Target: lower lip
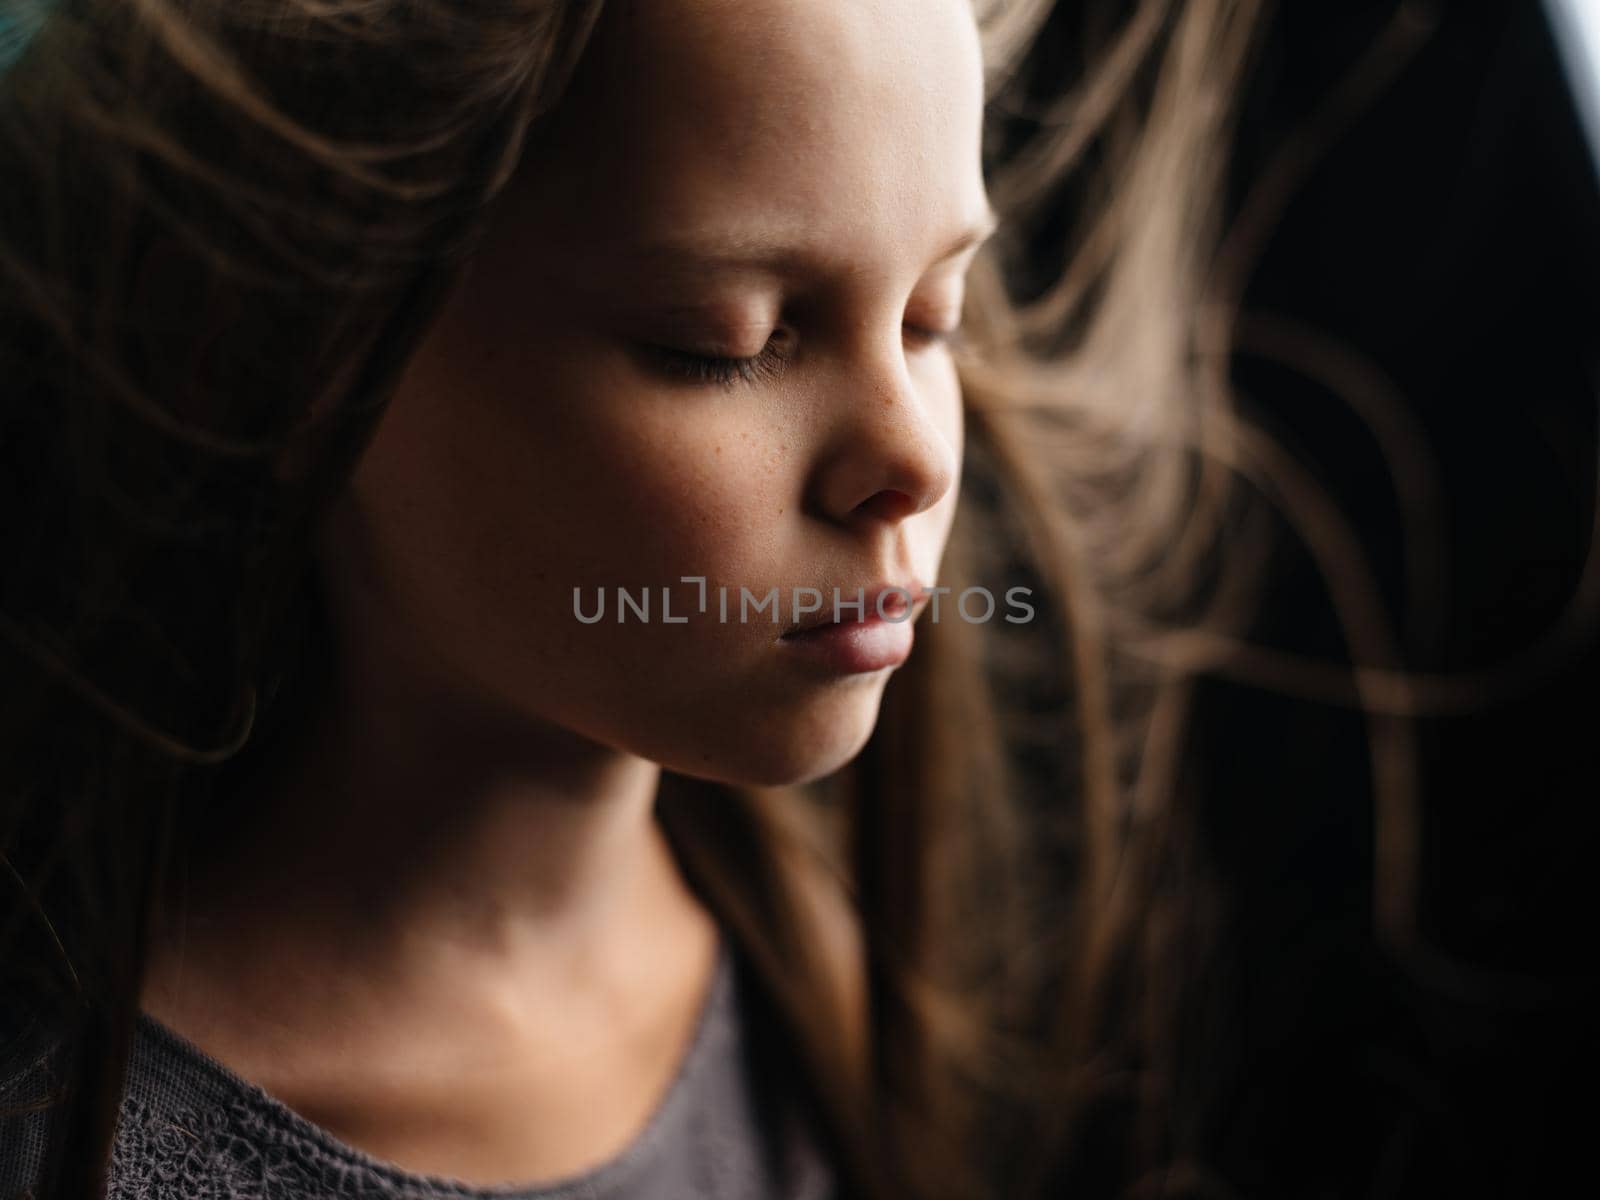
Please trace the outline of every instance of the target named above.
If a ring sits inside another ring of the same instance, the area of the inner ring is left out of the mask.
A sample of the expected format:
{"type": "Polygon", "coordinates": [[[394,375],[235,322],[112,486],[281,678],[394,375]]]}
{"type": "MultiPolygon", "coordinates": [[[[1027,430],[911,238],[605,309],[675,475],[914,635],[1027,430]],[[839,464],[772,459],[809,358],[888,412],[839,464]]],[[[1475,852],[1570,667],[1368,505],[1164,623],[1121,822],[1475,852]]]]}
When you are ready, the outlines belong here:
{"type": "Polygon", "coordinates": [[[779,638],[779,644],[789,653],[801,656],[831,672],[841,674],[861,674],[899,666],[909,657],[915,637],[910,620],[895,622],[871,618],[864,622],[836,623],[779,638]]]}

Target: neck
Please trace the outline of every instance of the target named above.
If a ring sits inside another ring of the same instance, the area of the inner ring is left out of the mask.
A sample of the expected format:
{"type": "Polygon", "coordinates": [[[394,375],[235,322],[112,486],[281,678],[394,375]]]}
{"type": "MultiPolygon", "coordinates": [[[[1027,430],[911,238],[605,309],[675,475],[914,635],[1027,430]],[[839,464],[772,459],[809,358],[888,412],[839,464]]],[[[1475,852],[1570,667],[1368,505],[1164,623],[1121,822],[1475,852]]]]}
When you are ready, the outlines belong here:
{"type": "Polygon", "coordinates": [[[301,962],[315,962],[323,948],[342,972],[364,969],[387,976],[432,970],[441,950],[483,961],[586,954],[668,903],[680,912],[691,902],[653,813],[660,767],[516,712],[423,666],[369,628],[366,637],[342,637],[335,675],[280,761],[228,800],[240,816],[220,837],[202,834],[183,888],[180,936],[205,944],[210,934],[242,955],[265,943],[296,946],[301,962]]]}
{"type": "Polygon", "coordinates": [[[679,874],[654,811],[660,768],[517,712],[425,663],[373,613],[358,637],[342,637],[334,677],[271,770],[223,799],[240,815],[197,832],[189,883],[159,915],[140,1006],[217,1059],[352,1144],[415,1169],[470,1178],[569,1174],[615,1153],[635,1135],[673,1077],[703,1005],[716,957],[717,929],[679,874]]]}

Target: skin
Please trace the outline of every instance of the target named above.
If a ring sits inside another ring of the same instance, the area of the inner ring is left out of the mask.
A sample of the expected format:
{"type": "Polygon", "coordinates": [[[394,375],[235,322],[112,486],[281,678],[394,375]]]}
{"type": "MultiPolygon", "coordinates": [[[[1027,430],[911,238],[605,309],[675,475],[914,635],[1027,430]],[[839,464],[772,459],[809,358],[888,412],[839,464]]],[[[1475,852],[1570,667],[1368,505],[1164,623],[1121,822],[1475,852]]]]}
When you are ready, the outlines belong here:
{"type": "Polygon", "coordinates": [[[157,935],[145,1009],[351,1144],[407,1168],[482,1183],[556,1178],[612,1157],[637,1134],[670,1082],[702,1004],[720,935],[679,874],[650,811],[661,768],[756,786],[812,779],[843,766],[868,739],[890,671],[840,676],[783,651],[768,619],[726,624],[698,614],[689,575],[758,593],[936,580],[955,505],[962,444],[961,399],[950,348],[927,334],[958,323],[964,271],[989,215],[980,166],[981,58],[965,0],[656,0],[608,6],[569,93],[531,145],[474,263],[419,349],[320,544],[341,644],[338,678],[296,751],[251,790],[249,835],[220,850],[157,935]],[[673,585],[678,625],[576,621],[572,596],[673,585]],[[769,342],[786,356],[781,370],[725,385],[684,376],[681,353],[756,356],[769,342]]]}

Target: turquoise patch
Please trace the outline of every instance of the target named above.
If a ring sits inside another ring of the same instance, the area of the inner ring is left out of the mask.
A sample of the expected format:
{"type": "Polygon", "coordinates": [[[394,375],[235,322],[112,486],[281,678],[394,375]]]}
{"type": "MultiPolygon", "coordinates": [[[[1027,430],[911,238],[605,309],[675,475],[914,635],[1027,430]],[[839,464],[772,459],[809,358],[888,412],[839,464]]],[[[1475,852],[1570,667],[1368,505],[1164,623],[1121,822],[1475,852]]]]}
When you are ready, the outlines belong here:
{"type": "Polygon", "coordinates": [[[0,76],[19,59],[45,22],[54,0],[0,0],[0,76]]]}

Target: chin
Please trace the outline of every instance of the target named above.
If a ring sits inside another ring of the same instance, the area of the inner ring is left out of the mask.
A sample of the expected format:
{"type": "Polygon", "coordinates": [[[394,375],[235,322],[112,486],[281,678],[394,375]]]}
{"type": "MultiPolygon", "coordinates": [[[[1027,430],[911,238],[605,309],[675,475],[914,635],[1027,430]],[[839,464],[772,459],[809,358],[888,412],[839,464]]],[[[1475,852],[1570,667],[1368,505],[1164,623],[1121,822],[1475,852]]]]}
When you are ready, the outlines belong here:
{"type": "Polygon", "coordinates": [[[860,754],[874,730],[883,689],[881,685],[811,703],[804,711],[773,714],[762,720],[745,719],[735,723],[715,725],[721,733],[715,746],[702,747],[698,753],[661,759],[661,765],[679,773],[733,786],[772,787],[809,783],[836,772],[860,754]]]}

